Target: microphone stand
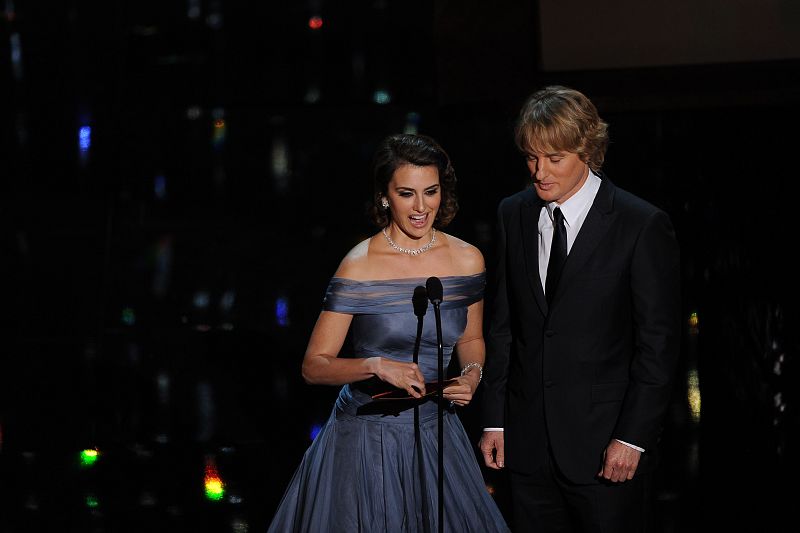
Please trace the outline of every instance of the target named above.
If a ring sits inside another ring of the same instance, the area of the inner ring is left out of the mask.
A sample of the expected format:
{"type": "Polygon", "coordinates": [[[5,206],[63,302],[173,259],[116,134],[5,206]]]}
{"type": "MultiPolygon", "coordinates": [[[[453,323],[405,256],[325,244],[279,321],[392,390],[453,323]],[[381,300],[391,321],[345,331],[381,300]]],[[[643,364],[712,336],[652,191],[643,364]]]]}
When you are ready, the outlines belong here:
{"type": "MultiPolygon", "coordinates": [[[[417,461],[420,478],[420,490],[423,520],[425,525],[424,531],[428,531],[427,525],[429,517],[429,513],[425,491],[425,472],[421,442],[419,404],[414,405],[414,425],[415,447],[418,459],[417,461]]],[[[427,310],[428,300],[426,288],[420,285],[416,287],[413,294],[412,301],[414,312],[417,317],[417,327],[414,348],[412,357],[413,363],[418,364],[419,351],[423,329],[423,320],[427,310]]]]}
{"type": "Polygon", "coordinates": [[[438,405],[438,496],[439,515],[438,528],[439,533],[443,532],[444,517],[443,494],[443,479],[444,475],[443,458],[443,419],[444,411],[443,384],[444,380],[443,363],[443,347],[440,308],[438,303],[434,303],[434,308],[437,337],[438,363],[439,398],[438,405]]]}
{"type": "Polygon", "coordinates": [[[426,284],[428,296],[433,306],[435,316],[437,340],[438,362],[438,376],[439,388],[437,392],[438,396],[438,513],[438,529],[439,533],[443,533],[444,529],[444,505],[443,486],[444,470],[443,461],[444,409],[443,384],[444,380],[442,332],[440,308],[440,304],[443,299],[443,288],[440,280],[436,277],[429,277],[426,284]]]}

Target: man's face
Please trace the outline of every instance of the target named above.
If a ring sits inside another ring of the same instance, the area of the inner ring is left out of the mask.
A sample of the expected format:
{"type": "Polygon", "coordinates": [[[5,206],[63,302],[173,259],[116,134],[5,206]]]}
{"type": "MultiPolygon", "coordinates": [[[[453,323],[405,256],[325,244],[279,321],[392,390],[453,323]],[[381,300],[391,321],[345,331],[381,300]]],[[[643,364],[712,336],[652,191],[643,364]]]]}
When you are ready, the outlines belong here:
{"type": "Polygon", "coordinates": [[[544,150],[540,152],[531,150],[527,156],[527,165],[531,173],[538,196],[546,202],[555,202],[562,204],[578,191],[586,181],[589,173],[589,167],[576,153],[560,150],[544,150]]]}

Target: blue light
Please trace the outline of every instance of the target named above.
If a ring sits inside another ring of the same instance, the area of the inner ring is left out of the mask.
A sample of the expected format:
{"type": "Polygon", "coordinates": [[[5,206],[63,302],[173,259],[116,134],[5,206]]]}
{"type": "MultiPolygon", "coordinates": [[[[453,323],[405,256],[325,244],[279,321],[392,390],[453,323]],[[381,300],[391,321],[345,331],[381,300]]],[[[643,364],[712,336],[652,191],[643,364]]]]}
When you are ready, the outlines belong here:
{"type": "Polygon", "coordinates": [[[197,308],[204,309],[208,307],[210,302],[210,296],[208,292],[204,291],[199,291],[194,294],[193,300],[193,305],[197,308]]]}
{"type": "Polygon", "coordinates": [[[382,105],[391,103],[391,96],[389,92],[385,90],[381,89],[374,92],[373,98],[374,102],[382,105]]]}
{"type": "Polygon", "coordinates": [[[322,429],[320,424],[314,424],[311,429],[310,436],[311,440],[314,441],[322,429]]]}
{"type": "Polygon", "coordinates": [[[91,126],[82,126],[79,131],[79,150],[83,153],[88,152],[91,145],[91,126]]]}
{"type": "Polygon", "coordinates": [[[154,180],[154,192],[156,197],[160,200],[164,200],[166,197],[166,179],[164,175],[157,175],[154,180]]]}
{"type": "Polygon", "coordinates": [[[276,300],[275,312],[276,314],[276,320],[277,324],[281,327],[287,327],[289,324],[289,306],[288,299],[284,297],[281,297],[276,300]]]}

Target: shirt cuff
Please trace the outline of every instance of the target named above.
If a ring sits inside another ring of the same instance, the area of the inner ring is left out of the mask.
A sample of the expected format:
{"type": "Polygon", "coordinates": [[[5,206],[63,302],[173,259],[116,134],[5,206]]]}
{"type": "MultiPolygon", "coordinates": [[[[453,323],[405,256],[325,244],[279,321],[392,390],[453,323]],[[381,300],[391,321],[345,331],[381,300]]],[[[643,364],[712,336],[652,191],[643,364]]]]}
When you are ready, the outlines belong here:
{"type": "Polygon", "coordinates": [[[504,428],[500,427],[488,427],[483,429],[484,432],[491,431],[504,432],[504,428]]]}
{"type": "Polygon", "coordinates": [[[635,445],[626,442],[619,439],[615,439],[616,441],[621,443],[640,452],[644,453],[645,451],[644,449],[635,445]]]}

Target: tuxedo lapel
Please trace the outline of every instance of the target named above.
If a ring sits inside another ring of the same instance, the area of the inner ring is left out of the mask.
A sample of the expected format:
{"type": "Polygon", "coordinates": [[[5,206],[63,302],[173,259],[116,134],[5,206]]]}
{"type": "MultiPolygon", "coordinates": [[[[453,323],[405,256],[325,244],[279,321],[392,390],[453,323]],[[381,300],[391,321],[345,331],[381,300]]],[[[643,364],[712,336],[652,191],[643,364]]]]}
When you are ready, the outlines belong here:
{"type": "Polygon", "coordinates": [[[554,305],[562,293],[570,287],[572,280],[581,270],[586,262],[595,250],[617,217],[617,213],[613,211],[614,185],[604,177],[601,186],[575,240],[564,265],[557,289],[552,302],[554,305]]]}
{"type": "Polygon", "coordinates": [[[539,242],[538,223],[541,209],[543,205],[542,201],[536,196],[535,191],[531,190],[533,198],[521,203],[521,232],[524,250],[526,274],[537,304],[543,314],[547,314],[547,305],[539,272],[538,251],[539,242]]]}

